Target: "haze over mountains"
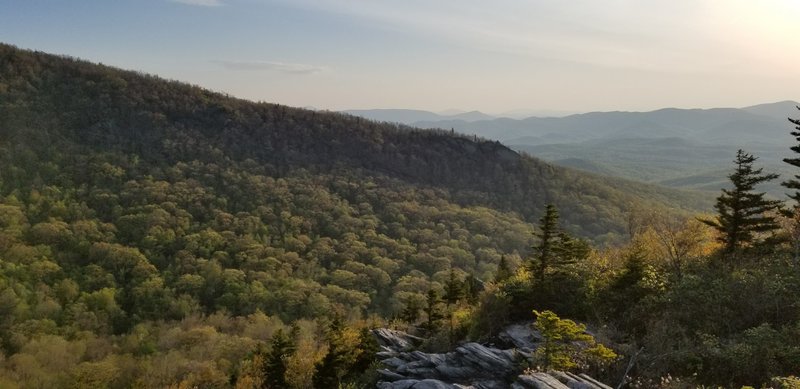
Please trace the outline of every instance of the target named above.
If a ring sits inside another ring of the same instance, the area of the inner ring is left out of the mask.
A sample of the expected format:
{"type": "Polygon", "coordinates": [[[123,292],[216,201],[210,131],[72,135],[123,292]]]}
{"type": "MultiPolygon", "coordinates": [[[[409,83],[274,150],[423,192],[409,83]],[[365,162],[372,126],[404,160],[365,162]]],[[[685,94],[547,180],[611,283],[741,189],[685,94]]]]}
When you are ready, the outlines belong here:
{"type": "MultiPolygon", "coordinates": [[[[375,119],[401,122],[424,128],[453,129],[458,132],[500,141],[516,150],[523,151],[555,163],[601,174],[617,176],[674,187],[717,190],[724,184],[730,163],[736,150],[742,148],[761,157],[760,163],[770,170],[782,173],[789,173],[782,159],[792,154],[787,147],[793,140],[786,118],[795,114],[798,103],[792,100],[739,108],[689,109],[667,108],[649,112],[594,112],[560,117],[531,117],[524,119],[498,118],[477,120],[433,115],[377,115],[375,111],[349,111],[375,119]],[[424,118],[428,119],[410,121],[411,118],[424,118]]],[[[776,182],[767,188],[773,195],[780,196],[781,192],[776,182]]],[[[391,113],[402,110],[385,110],[391,113]]]]}

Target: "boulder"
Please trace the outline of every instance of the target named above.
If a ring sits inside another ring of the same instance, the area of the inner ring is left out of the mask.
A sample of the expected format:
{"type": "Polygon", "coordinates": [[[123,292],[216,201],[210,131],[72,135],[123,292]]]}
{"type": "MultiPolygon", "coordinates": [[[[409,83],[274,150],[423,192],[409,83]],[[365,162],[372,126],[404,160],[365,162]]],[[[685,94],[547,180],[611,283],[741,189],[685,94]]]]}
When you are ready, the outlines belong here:
{"type": "Polygon", "coordinates": [[[416,380],[412,379],[405,380],[397,381],[391,383],[385,382],[379,382],[377,388],[380,389],[457,389],[457,386],[433,379],[416,380]]]}
{"type": "Polygon", "coordinates": [[[405,332],[393,330],[385,328],[379,328],[372,331],[380,345],[395,351],[403,351],[412,350],[414,346],[420,344],[424,339],[405,333],[405,332]]]}
{"type": "Polygon", "coordinates": [[[510,388],[517,389],[569,389],[569,387],[563,384],[554,377],[542,372],[531,373],[533,374],[520,375],[510,388]]]}
{"type": "Polygon", "coordinates": [[[535,350],[542,339],[541,333],[533,329],[529,323],[525,323],[523,324],[512,324],[499,333],[498,337],[502,342],[521,350],[528,352],[531,352],[535,350]]]}

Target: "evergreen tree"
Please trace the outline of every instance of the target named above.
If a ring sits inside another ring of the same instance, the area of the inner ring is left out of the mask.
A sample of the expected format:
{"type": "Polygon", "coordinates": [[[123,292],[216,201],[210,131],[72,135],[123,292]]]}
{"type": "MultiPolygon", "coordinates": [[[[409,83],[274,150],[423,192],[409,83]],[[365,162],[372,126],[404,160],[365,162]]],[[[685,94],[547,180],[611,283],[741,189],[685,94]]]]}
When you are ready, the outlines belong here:
{"type": "Polygon", "coordinates": [[[334,317],[328,332],[328,350],[323,359],[316,364],[312,380],[315,388],[338,388],[347,372],[348,366],[352,357],[352,351],[345,342],[343,335],[344,329],[338,317],[334,317]]]}
{"type": "Polygon", "coordinates": [[[546,270],[552,263],[554,247],[558,238],[558,220],[559,216],[556,207],[552,204],[547,204],[545,213],[540,219],[539,232],[533,233],[538,239],[538,245],[534,246],[534,257],[531,265],[535,275],[539,280],[543,280],[546,270]]]}
{"type": "Polygon", "coordinates": [[[539,243],[533,247],[534,254],[529,266],[538,280],[543,281],[549,270],[566,266],[586,258],[590,251],[590,246],[584,241],[573,237],[559,228],[558,223],[559,216],[556,207],[551,204],[547,204],[545,213],[540,220],[539,231],[534,233],[539,243]]]}
{"type": "MultiPolygon", "coordinates": [[[[355,359],[351,367],[348,369],[352,380],[364,381],[364,376],[369,377],[375,370],[372,365],[377,361],[376,356],[380,349],[380,345],[370,329],[365,327],[360,330],[358,338],[358,344],[355,351],[355,359]]],[[[375,382],[370,385],[363,385],[363,387],[375,387],[375,382]]]]}
{"type": "Polygon", "coordinates": [[[559,318],[553,311],[545,311],[541,312],[534,310],[533,312],[536,317],[533,327],[542,334],[543,343],[536,351],[535,356],[543,365],[544,369],[568,370],[577,367],[581,361],[604,365],[611,362],[618,357],[612,350],[596,342],[593,336],[587,333],[585,325],[579,324],[571,320],[559,318]],[[586,347],[579,347],[582,342],[586,347]]]}
{"type": "Polygon", "coordinates": [[[271,350],[266,356],[264,363],[264,372],[266,388],[270,388],[274,389],[287,387],[285,376],[287,368],[287,359],[295,352],[295,348],[294,340],[290,337],[284,334],[283,329],[278,329],[271,339],[271,350]]]}
{"type": "Polygon", "coordinates": [[[456,303],[465,297],[465,286],[463,282],[456,276],[455,271],[452,267],[449,273],[449,277],[444,287],[445,288],[444,299],[448,306],[452,305],[456,303]]]}
{"type": "MultiPolygon", "coordinates": [[[[787,195],[796,202],[794,207],[800,207],[800,175],[795,175],[793,179],[782,182],[782,186],[796,191],[792,194],[787,195]]],[[[796,126],[796,131],[792,131],[791,134],[795,137],[798,142],[798,144],[791,147],[790,149],[796,153],[800,154],[800,119],[796,119],[788,118],[789,121],[796,126]]],[[[783,158],[784,162],[796,167],[800,167],[800,158],[783,158]]],[[[800,109],[800,107],[796,108],[800,109]]]]}
{"type": "Polygon", "coordinates": [[[400,314],[400,319],[410,324],[415,324],[419,318],[419,311],[423,308],[423,304],[421,300],[417,296],[419,295],[412,295],[411,297],[407,298],[405,302],[405,306],[400,314]]]}
{"type": "Polygon", "coordinates": [[[500,260],[498,264],[497,270],[495,275],[495,279],[494,279],[496,283],[500,283],[510,278],[513,274],[507,261],[505,255],[502,255],[500,260]]]}
{"type": "Polygon", "coordinates": [[[755,193],[754,190],[757,185],[778,178],[777,174],[762,174],[763,169],[753,169],[753,163],[757,158],[739,149],[735,161],[736,169],[729,177],[733,186],[731,190],[723,189],[714,206],[718,214],[715,220],[703,219],[702,222],[716,229],[720,233],[718,239],[723,245],[724,252],[731,255],[738,249],[747,245],[755,243],[756,238],[755,234],[773,231],[779,228],[775,218],[766,213],[772,211],[779,210],[781,205],[780,201],[764,199],[765,193],[755,193]]]}
{"type": "Polygon", "coordinates": [[[440,329],[444,318],[442,299],[437,291],[430,288],[427,294],[426,305],[424,309],[427,319],[422,328],[429,334],[433,334],[440,329]]]}
{"type": "Polygon", "coordinates": [[[480,294],[484,289],[483,282],[478,279],[474,276],[469,274],[464,281],[464,290],[465,296],[468,302],[473,305],[477,304],[480,294]]]}

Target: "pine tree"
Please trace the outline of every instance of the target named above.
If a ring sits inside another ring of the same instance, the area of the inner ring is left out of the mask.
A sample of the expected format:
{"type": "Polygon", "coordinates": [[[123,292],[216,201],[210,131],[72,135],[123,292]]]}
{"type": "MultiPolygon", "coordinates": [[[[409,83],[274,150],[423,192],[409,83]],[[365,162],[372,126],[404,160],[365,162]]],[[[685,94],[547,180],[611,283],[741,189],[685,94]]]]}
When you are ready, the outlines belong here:
{"type": "Polygon", "coordinates": [[[328,330],[327,338],[328,344],[328,350],[323,359],[316,364],[312,380],[315,388],[338,388],[347,372],[347,368],[350,362],[352,351],[348,347],[343,336],[345,329],[339,317],[334,317],[328,330]]]}
{"type": "Polygon", "coordinates": [[[369,328],[364,327],[359,331],[359,341],[356,352],[356,358],[352,367],[350,370],[356,375],[367,372],[372,364],[376,361],[376,355],[380,350],[380,346],[369,328]]]}
{"type": "Polygon", "coordinates": [[[559,216],[556,207],[551,204],[547,204],[545,213],[540,220],[539,228],[539,232],[534,233],[539,243],[533,247],[534,254],[529,266],[538,280],[543,281],[548,271],[554,268],[560,268],[574,263],[587,257],[590,251],[590,246],[584,241],[573,237],[559,228],[558,223],[559,216]]]}
{"type": "Polygon", "coordinates": [[[465,296],[469,304],[473,305],[477,304],[480,294],[484,289],[483,282],[478,279],[474,276],[469,274],[464,281],[464,290],[465,296]]]}
{"type": "Polygon", "coordinates": [[[404,321],[409,324],[415,324],[419,318],[420,311],[423,307],[423,303],[417,296],[419,295],[413,295],[406,299],[404,307],[400,314],[400,319],[404,321]]]}
{"type": "Polygon", "coordinates": [[[265,383],[267,388],[285,388],[287,385],[285,378],[285,374],[287,369],[287,360],[295,351],[295,345],[293,339],[284,334],[283,329],[278,329],[271,339],[271,350],[266,356],[264,363],[264,369],[265,383]]]}
{"type": "Polygon", "coordinates": [[[533,312],[536,317],[533,327],[542,334],[543,341],[542,345],[538,347],[534,355],[543,365],[544,369],[568,370],[577,367],[581,361],[604,365],[611,363],[617,356],[612,350],[596,342],[593,336],[586,332],[586,326],[567,319],[562,319],[550,310],[541,312],[534,310],[533,312]],[[579,347],[580,343],[584,343],[584,347],[579,347]]]}
{"type": "MultiPolygon", "coordinates": [[[[782,182],[782,186],[796,191],[792,194],[787,195],[796,202],[794,206],[795,208],[800,207],[800,175],[795,175],[793,179],[782,182]]],[[[791,147],[790,149],[796,153],[800,154],[800,119],[795,119],[789,118],[788,120],[795,125],[796,131],[792,131],[791,134],[795,137],[798,142],[798,144],[791,147]]],[[[783,159],[784,162],[796,167],[800,167],[800,157],[798,158],[787,158],[783,159]]],[[[796,108],[800,110],[800,106],[796,108]]]]}
{"type": "Polygon", "coordinates": [[[534,273],[539,280],[543,280],[547,269],[551,265],[554,247],[558,236],[558,220],[559,216],[556,207],[552,204],[547,204],[545,213],[540,219],[539,232],[533,233],[539,240],[538,245],[534,247],[534,259],[532,265],[534,273]]]}
{"type": "Polygon", "coordinates": [[[734,186],[731,190],[723,189],[714,207],[718,214],[715,220],[703,219],[702,222],[716,229],[720,234],[718,239],[723,245],[724,253],[731,254],[749,244],[757,243],[755,234],[773,231],[780,228],[773,216],[769,216],[767,212],[779,210],[781,205],[780,201],[764,199],[765,193],[757,193],[753,192],[757,185],[778,178],[777,174],[762,174],[763,169],[754,169],[753,164],[757,158],[739,149],[735,161],[735,172],[728,176],[734,186]]]}
{"type": "Polygon", "coordinates": [[[435,333],[441,328],[444,317],[442,300],[437,291],[433,289],[430,289],[427,294],[426,305],[423,311],[426,313],[427,319],[422,327],[429,335],[435,333]]]}
{"type": "Polygon", "coordinates": [[[505,255],[500,258],[494,280],[496,283],[500,283],[510,278],[513,274],[507,261],[505,255]]]}
{"type": "Polygon", "coordinates": [[[448,306],[452,305],[456,303],[465,297],[465,286],[463,282],[456,276],[454,269],[450,268],[449,277],[444,287],[445,288],[444,299],[448,306]]]}

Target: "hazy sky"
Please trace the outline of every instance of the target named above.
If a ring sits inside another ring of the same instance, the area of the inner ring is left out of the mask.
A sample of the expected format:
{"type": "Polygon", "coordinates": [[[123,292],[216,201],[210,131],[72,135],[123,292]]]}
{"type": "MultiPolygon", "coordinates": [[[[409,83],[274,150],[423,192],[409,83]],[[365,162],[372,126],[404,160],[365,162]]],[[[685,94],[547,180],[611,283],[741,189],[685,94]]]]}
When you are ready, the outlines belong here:
{"type": "Polygon", "coordinates": [[[453,108],[497,113],[517,109],[580,111],[603,110],[646,110],[664,107],[703,107],[740,106],[800,98],[800,0],[525,0],[106,0],[88,1],[0,0],[0,40],[22,47],[65,54],[193,83],[249,99],[338,110],[353,108],[417,108],[437,111],[453,108]]]}

